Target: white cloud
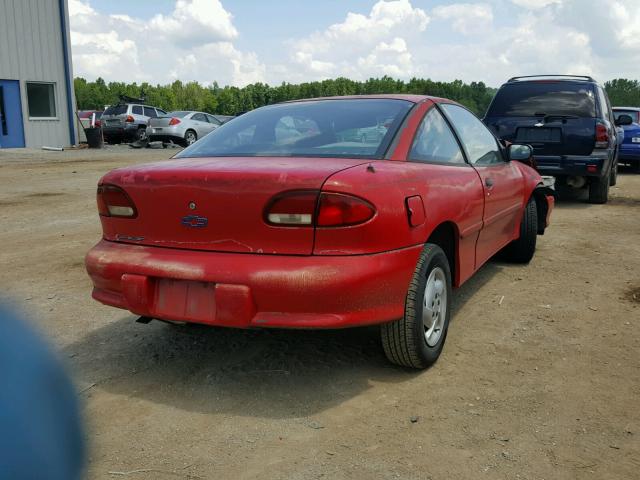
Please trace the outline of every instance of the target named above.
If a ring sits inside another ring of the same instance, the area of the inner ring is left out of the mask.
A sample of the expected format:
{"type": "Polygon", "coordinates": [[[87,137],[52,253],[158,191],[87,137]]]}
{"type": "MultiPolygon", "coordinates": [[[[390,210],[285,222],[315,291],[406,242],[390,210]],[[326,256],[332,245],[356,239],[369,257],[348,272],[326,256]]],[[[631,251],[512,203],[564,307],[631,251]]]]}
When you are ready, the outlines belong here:
{"type": "Polygon", "coordinates": [[[255,53],[239,51],[233,44],[238,35],[230,13],[226,11],[219,0],[177,0],[173,11],[167,15],[156,15],[148,19],[134,18],[129,15],[118,13],[107,15],[100,14],[90,5],[89,0],[69,0],[71,40],[75,75],[91,79],[101,76],[108,81],[167,83],[177,79],[185,81],[196,80],[206,84],[216,82],[241,86],[251,82],[264,81],[265,66],[260,63],[255,53]]]}
{"type": "Polygon", "coordinates": [[[527,9],[534,10],[541,9],[554,4],[559,4],[564,0],[511,0],[513,4],[514,4],[527,9]]]}
{"type": "Polygon", "coordinates": [[[493,21],[493,11],[491,5],[485,4],[473,4],[466,3],[462,4],[453,4],[445,6],[438,6],[433,9],[433,14],[435,18],[447,20],[451,20],[453,29],[458,32],[466,35],[484,32],[488,30],[492,25],[493,21]]]}
{"type": "Polygon", "coordinates": [[[169,15],[165,16],[160,14],[153,17],[150,22],[150,29],[154,31],[154,35],[160,35],[185,47],[222,41],[231,41],[237,37],[238,33],[232,22],[232,15],[226,11],[219,0],[177,0],[174,11],[169,15]]]}
{"type": "Polygon", "coordinates": [[[409,0],[395,0],[391,1],[379,0],[372,8],[368,15],[348,12],[343,22],[330,25],[326,30],[313,33],[307,37],[289,42],[291,49],[290,61],[297,67],[291,78],[295,80],[314,75],[318,78],[341,75],[356,79],[362,79],[374,75],[382,75],[386,74],[403,77],[412,72],[411,55],[407,47],[409,39],[418,37],[426,29],[430,19],[424,10],[412,6],[409,0]]]}

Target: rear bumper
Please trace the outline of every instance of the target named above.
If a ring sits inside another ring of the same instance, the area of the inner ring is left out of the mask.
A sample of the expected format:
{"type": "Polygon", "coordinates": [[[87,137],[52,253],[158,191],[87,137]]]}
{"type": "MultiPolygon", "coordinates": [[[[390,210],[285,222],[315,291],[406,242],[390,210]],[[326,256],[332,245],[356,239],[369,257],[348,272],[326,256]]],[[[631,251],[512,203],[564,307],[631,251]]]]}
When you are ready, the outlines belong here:
{"type": "Polygon", "coordinates": [[[119,126],[103,126],[103,136],[111,138],[134,138],[139,125],[135,124],[128,124],[123,127],[119,126]]]}
{"type": "Polygon", "coordinates": [[[85,264],[94,286],[92,297],[105,304],[128,310],[138,315],[164,319],[242,328],[259,327],[304,328],[340,328],[381,323],[400,318],[404,312],[405,295],[422,247],[418,246],[378,254],[351,256],[289,256],[208,252],[133,245],[101,240],[86,256],[85,264]]]}
{"type": "Polygon", "coordinates": [[[636,144],[621,144],[619,151],[619,159],[621,160],[640,161],[640,143],[636,144]]]}
{"type": "Polygon", "coordinates": [[[588,156],[547,156],[537,155],[534,157],[537,165],[538,172],[542,175],[562,176],[562,175],[585,176],[601,177],[608,173],[610,169],[611,155],[609,151],[593,154],[588,156]]]}

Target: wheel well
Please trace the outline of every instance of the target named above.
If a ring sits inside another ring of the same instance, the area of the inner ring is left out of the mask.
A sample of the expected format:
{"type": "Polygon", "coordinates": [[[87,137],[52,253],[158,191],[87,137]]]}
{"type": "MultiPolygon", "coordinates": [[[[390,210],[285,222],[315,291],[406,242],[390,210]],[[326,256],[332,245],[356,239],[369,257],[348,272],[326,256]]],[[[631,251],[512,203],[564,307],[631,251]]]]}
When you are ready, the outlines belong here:
{"type": "Polygon", "coordinates": [[[537,217],[537,235],[543,235],[545,231],[548,208],[547,200],[546,200],[544,192],[542,189],[537,188],[533,191],[532,195],[536,203],[537,217]]]}
{"type": "Polygon", "coordinates": [[[428,238],[427,243],[432,243],[438,245],[444,252],[447,257],[449,264],[453,282],[456,285],[457,273],[456,267],[457,265],[457,247],[456,236],[457,228],[452,222],[444,222],[437,227],[428,238]]]}

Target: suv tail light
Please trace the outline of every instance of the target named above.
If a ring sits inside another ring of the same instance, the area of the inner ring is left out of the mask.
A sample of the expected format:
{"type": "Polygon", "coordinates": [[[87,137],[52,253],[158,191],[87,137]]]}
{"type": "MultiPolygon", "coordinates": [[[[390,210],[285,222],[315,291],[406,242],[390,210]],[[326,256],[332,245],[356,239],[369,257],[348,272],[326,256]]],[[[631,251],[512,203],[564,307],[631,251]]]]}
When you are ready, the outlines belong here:
{"type": "Polygon", "coordinates": [[[133,123],[135,121],[133,116],[131,115],[127,115],[125,122],[129,123],[133,123]]]}
{"type": "Polygon", "coordinates": [[[597,123],[595,133],[595,148],[609,148],[609,131],[605,124],[597,123]]]}
{"type": "Polygon", "coordinates": [[[137,217],[137,210],[134,203],[123,189],[114,185],[104,184],[97,187],[97,202],[100,215],[105,216],[114,217],[133,218],[137,217]]]}
{"type": "Polygon", "coordinates": [[[356,225],[367,222],[375,215],[376,211],[374,206],[366,200],[351,195],[328,192],[308,191],[300,191],[298,192],[288,192],[278,195],[271,200],[266,211],[266,219],[269,224],[281,226],[314,226],[319,228],[328,227],[343,227],[356,225]]]}
{"type": "Polygon", "coordinates": [[[174,117],[169,121],[169,125],[172,126],[177,125],[181,123],[180,119],[174,117]]]}

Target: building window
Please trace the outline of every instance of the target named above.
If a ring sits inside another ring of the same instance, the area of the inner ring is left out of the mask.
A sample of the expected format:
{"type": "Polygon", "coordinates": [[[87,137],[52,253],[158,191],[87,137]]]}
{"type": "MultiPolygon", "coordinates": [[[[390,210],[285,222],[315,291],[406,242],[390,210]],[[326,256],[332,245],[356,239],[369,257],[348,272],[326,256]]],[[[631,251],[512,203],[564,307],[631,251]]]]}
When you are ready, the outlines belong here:
{"type": "Polygon", "coordinates": [[[27,82],[26,85],[26,90],[28,103],[29,115],[30,118],[46,119],[51,118],[56,118],[55,91],[53,83],[27,82]]]}

